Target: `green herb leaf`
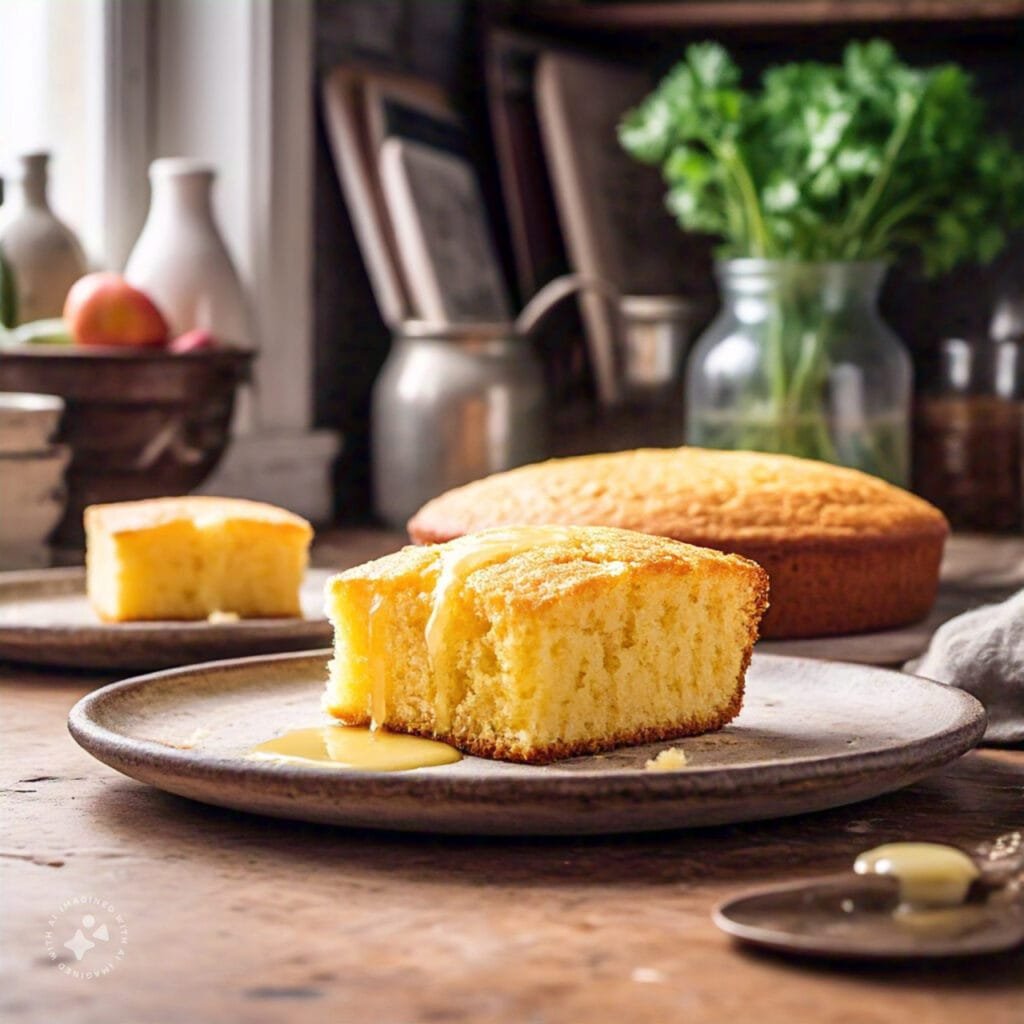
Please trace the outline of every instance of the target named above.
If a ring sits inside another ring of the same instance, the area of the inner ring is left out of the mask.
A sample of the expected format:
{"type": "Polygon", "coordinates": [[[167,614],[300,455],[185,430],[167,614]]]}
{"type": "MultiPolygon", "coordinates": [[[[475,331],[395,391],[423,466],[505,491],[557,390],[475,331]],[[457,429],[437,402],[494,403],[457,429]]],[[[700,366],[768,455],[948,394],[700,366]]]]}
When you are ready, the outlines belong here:
{"type": "Polygon", "coordinates": [[[684,229],[720,235],[723,255],[822,260],[892,258],[907,250],[918,251],[928,273],[943,272],[966,260],[988,261],[1004,246],[1010,228],[1024,223],[1024,157],[985,126],[983,107],[969,75],[953,64],[922,70],[902,63],[889,42],[877,40],[847,46],[841,63],[796,62],[767,70],[757,90],[742,90],[739,71],[726,50],[714,42],[694,45],[651,95],[621,121],[620,142],[636,159],[661,166],[668,188],[667,204],[684,229]]]}

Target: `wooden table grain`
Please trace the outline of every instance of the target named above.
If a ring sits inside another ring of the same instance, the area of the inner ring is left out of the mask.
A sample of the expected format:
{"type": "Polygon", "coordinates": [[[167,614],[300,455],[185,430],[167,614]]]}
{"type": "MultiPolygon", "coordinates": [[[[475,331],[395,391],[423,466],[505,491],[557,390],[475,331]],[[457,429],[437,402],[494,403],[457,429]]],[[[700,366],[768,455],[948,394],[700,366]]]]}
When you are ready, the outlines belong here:
{"type": "MultiPolygon", "coordinates": [[[[11,1022],[284,1022],[327,1019],[337,1024],[655,1022],[721,1022],[867,1024],[886,1022],[1021,1024],[1024,1014],[1024,950],[969,962],[873,966],[792,961],[739,949],[713,927],[708,912],[718,900],[749,887],[844,869],[859,850],[883,841],[913,837],[971,844],[1024,823],[1024,751],[978,751],[906,790],[852,807],[792,819],[689,832],[563,840],[470,839],[358,832],[264,819],[190,803],[123,778],[84,754],[67,735],[64,722],[71,704],[103,680],[0,665],[3,733],[0,767],[4,804],[0,849],[3,948],[0,1019],[11,1022]],[[123,955],[109,975],[73,978],[74,957],[61,943],[73,913],[59,910],[75,897],[97,897],[123,917],[123,955]]],[[[1024,551],[1019,539],[1002,548],[958,546],[955,590],[969,575],[985,587],[1024,551]],[[991,555],[991,572],[978,581],[979,566],[991,555]]],[[[396,538],[369,533],[328,538],[320,558],[342,565],[386,550],[396,538]]]]}

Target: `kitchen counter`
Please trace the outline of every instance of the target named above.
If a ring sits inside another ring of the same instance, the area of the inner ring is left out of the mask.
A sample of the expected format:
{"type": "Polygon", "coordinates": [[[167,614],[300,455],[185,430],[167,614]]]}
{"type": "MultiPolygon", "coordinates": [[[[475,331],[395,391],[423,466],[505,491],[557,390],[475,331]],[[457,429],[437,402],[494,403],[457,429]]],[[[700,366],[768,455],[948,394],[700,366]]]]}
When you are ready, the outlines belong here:
{"type": "MultiPolygon", "coordinates": [[[[846,808],[792,819],[697,831],[603,838],[523,840],[412,836],[349,831],[254,817],[187,802],[122,777],[78,749],[64,727],[70,705],[105,679],[2,665],[4,827],[0,843],[4,944],[0,1017],[9,1022],[271,1022],[311,1020],[366,1024],[429,1022],[710,1022],[757,1020],[757,1024],[898,1022],[1017,1024],[1024,1018],[1024,950],[969,962],[877,966],[804,963],[741,950],[715,929],[708,914],[716,902],[747,887],[844,870],[859,851],[884,841],[914,837],[969,845],[1024,824],[1024,751],[978,751],[902,792],[846,808]],[[77,896],[107,900],[124,925],[115,939],[121,956],[110,975],[71,977],[63,931],[79,911],[60,907],[77,896]]],[[[1024,582],[1024,539],[955,538],[946,563],[942,606],[952,611],[1024,582]]],[[[395,547],[397,535],[366,531],[328,534],[317,547],[319,563],[346,566],[395,547]]]]}

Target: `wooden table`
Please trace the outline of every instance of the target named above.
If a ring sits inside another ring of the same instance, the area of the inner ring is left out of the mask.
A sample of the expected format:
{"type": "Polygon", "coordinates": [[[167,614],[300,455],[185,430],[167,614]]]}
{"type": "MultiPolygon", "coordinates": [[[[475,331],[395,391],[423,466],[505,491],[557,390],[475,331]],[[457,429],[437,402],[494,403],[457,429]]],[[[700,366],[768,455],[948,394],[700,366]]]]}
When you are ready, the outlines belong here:
{"type": "MultiPolygon", "coordinates": [[[[827,965],[785,960],[736,948],[712,926],[708,911],[721,898],[753,885],[843,870],[860,849],[888,840],[913,837],[971,844],[1024,823],[1024,752],[981,751],[897,794],[840,810],[786,820],[694,832],[572,840],[495,840],[374,834],[262,819],[190,803],[122,778],[77,749],[63,726],[67,711],[98,680],[1,666],[4,738],[0,757],[5,803],[0,849],[3,888],[3,968],[0,1019],[11,1022],[264,1022],[329,1020],[336,1024],[411,1024],[415,1022],[617,1022],[719,1022],[872,1024],[881,1022],[1020,1024],[1024,1019],[1024,950],[972,962],[900,966],[827,965]],[[107,900],[128,931],[114,936],[123,955],[110,974],[89,979],[70,976],[75,957],[62,945],[80,919],[79,908],[59,909],[76,895],[107,900]]],[[[979,586],[1008,585],[1007,564],[1024,565],[1024,541],[954,546],[947,595],[973,576],[979,586]],[[977,578],[986,557],[992,570],[977,578]]],[[[393,536],[362,534],[328,538],[320,557],[336,564],[355,561],[393,545],[393,536]]]]}

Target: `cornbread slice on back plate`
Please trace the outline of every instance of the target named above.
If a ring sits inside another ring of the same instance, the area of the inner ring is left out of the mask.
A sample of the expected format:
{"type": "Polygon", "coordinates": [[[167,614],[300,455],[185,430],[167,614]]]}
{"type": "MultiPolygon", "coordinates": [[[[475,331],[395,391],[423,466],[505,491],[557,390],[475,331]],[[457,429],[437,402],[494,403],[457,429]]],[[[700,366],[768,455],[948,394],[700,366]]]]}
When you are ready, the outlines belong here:
{"type": "Polygon", "coordinates": [[[220,611],[243,618],[301,616],[300,591],[313,530],[303,518],[274,506],[251,501],[201,496],[189,496],[90,506],[85,510],[87,590],[93,608],[104,621],[205,619],[220,611]]]}
{"type": "Polygon", "coordinates": [[[484,531],[439,546],[411,547],[335,576],[327,583],[327,610],[335,630],[335,652],[324,707],[341,721],[442,739],[467,752],[490,758],[537,763],[634,744],[702,733],[725,725],[741,710],[744,676],[767,600],[767,576],[753,561],[622,529],[594,527],[514,527],[484,531]]]}

